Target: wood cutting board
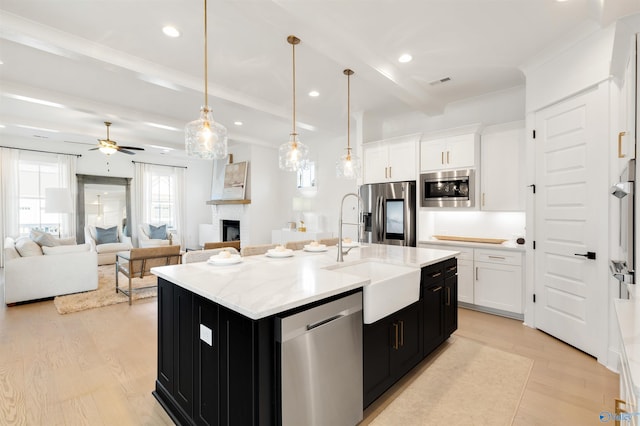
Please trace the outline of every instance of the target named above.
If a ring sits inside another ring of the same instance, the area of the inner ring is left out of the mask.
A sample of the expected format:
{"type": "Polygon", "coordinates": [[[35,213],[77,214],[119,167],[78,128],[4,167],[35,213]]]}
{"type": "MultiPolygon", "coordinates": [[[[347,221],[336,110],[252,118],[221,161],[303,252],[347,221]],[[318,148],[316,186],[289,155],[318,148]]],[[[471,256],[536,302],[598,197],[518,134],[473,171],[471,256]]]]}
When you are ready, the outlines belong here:
{"type": "Polygon", "coordinates": [[[439,240],[457,241],[466,242],[491,243],[489,244],[500,244],[508,240],[506,239],[487,238],[471,237],[457,236],[437,235],[433,235],[433,237],[439,240]]]}

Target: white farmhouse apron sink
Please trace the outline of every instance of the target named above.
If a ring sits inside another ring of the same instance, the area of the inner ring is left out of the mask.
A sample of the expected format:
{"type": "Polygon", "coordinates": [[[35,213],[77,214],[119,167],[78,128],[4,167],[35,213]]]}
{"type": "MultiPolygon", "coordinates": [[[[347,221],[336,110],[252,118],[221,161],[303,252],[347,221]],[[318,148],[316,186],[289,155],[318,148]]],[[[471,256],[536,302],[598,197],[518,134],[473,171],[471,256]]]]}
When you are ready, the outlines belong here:
{"type": "Polygon", "coordinates": [[[363,323],[371,324],[419,300],[420,286],[420,269],[412,267],[386,263],[379,260],[369,260],[355,263],[333,265],[326,268],[327,269],[362,277],[369,279],[370,283],[363,286],[363,323]]]}

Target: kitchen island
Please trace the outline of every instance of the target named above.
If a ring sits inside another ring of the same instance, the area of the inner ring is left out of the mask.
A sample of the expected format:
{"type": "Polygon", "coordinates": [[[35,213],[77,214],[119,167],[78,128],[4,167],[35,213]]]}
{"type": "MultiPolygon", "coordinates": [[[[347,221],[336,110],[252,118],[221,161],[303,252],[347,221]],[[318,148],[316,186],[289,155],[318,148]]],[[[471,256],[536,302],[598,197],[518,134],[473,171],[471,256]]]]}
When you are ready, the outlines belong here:
{"type": "MultiPolygon", "coordinates": [[[[264,256],[245,257],[240,264],[222,266],[200,263],[159,267],[151,271],[158,276],[158,373],[154,395],[177,424],[279,424],[281,420],[279,353],[276,334],[276,319],[297,313],[348,295],[360,293],[370,282],[369,278],[341,272],[336,267],[336,248],[332,247],[326,252],[312,252],[296,251],[293,257],[272,259],[264,256]]],[[[345,265],[371,260],[422,269],[423,280],[425,271],[446,267],[455,274],[455,251],[381,245],[369,245],[353,249],[345,257],[345,265]]],[[[391,316],[364,327],[365,388],[367,380],[367,364],[380,362],[379,356],[367,363],[368,340],[367,329],[392,320],[391,316]]],[[[421,338],[414,345],[420,353],[418,361],[423,357],[422,323],[416,323],[414,334],[421,338]]],[[[433,318],[433,313],[422,316],[423,297],[420,292],[420,298],[412,305],[418,319],[433,318]]],[[[440,301],[455,305],[455,295],[441,293],[440,301]]],[[[452,328],[448,328],[439,335],[448,337],[452,328]]],[[[387,377],[382,389],[391,383],[387,377]]],[[[443,321],[436,327],[445,330],[443,321]]],[[[397,340],[398,324],[394,322],[397,340]]],[[[440,318],[444,321],[444,307],[440,318]]]]}

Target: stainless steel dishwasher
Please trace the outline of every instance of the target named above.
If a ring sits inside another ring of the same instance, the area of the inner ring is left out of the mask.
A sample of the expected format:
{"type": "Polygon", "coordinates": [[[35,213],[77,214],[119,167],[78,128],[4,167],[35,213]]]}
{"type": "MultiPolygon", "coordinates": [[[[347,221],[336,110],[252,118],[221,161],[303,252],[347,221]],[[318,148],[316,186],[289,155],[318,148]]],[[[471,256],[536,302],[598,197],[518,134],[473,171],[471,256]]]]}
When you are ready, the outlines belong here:
{"type": "Polygon", "coordinates": [[[280,344],[281,358],[281,409],[283,426],[353,426],[362,420],[363,407],[362,324],[362,292],[350,295],[287,317],[276,318],[276,338],[280,344]]]}

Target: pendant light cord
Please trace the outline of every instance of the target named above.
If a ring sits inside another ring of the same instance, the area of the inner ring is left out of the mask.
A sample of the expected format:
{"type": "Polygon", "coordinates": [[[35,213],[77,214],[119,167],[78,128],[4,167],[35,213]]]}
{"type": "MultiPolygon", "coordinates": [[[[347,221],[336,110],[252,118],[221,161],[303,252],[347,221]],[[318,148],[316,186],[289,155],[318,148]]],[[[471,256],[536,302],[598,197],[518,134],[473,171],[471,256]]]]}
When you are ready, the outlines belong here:
{"type": "Polygon", "coordinates": [[[205,87],[204,94],[204,106],[208,106],[208,57],[207,50],[208,52],[207,43],[207,0],[204,0],[204,89],[205,87]]]}
{"type": "Polygon", "coordinates": [[[348,131],[347,135],[348,149],[347,148],[349,156],[351,151],[350,144],[350,77],[351,73],[347,72],[348,91],[347,108],[347,127],[348,131]]]}
{"type": "Polygon", "coordinates": [[[295,43],[292,43],[292,70],[293,98],[293,120],[292,127],[293,131],[292,134],[296,135],[296,83],[295,50],[295,43]]]}

